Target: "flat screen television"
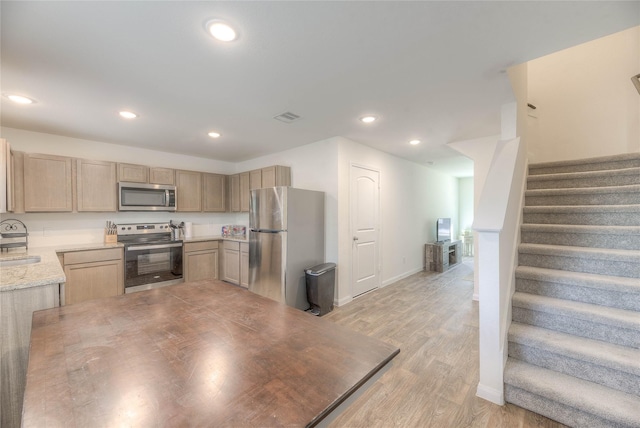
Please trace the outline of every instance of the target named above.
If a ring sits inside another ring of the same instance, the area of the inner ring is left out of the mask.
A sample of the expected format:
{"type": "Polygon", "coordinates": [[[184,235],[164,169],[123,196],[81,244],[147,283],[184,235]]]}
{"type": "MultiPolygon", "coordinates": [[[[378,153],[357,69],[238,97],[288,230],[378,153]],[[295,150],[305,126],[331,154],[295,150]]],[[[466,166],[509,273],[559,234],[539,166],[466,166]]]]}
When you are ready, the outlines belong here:
{"type": "Polygon", "coordinates": [[[451,241],[451,218],[439,218],[436,224],[437,240],[438,242],[451,241]]]}

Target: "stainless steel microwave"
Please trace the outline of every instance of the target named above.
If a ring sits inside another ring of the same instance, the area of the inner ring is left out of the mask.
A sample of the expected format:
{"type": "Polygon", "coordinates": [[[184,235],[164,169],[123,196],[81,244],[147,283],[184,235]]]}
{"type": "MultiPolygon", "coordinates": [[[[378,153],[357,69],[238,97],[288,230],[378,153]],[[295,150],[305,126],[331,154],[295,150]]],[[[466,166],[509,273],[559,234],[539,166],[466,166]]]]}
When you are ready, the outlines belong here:
{"type": "Polygon", "coordinates": [[[168,185],[149,184],[125,182],[118,182],[119,207],[119,211],[176,211],[176,187],[168,185]]]}

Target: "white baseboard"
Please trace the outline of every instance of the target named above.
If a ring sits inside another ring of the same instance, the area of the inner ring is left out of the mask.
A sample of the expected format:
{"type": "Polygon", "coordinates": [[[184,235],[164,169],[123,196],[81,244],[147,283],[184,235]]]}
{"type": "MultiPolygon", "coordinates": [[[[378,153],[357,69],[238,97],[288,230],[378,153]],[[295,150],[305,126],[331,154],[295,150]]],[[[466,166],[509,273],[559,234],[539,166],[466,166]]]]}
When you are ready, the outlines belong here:
{"type": "Polygon", "coordinates": [[[334,305],[339,307],[349,303],[354,300],[352,296],[347,296],[340,299],[335,299],[334,301],[334,305]]]}
{"type": "Polygon", "coordinates": [[[495,404],[501,405],[501,406],[505,404],[504,399],[504,390],[497,390],[493,388],[480,384],[478,384],[476,395],[481,398],[491,402],[495,404]]]}
{"type": "Polygon", "coordinates": [[[386,287],[386,286],[398,281],[410,276],[416,273],[420,272],[424,270],[422,267],[420,267],[404,273],[394,277],[386,280],[382,282],[381,287],[381,288],[386,287]]]}

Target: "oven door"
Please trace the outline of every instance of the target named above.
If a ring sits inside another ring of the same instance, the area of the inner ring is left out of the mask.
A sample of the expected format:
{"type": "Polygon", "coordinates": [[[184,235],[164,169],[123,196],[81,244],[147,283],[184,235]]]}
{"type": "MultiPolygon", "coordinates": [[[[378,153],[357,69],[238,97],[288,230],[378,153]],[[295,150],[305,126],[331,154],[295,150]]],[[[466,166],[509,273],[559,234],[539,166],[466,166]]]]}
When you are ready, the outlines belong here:
{"type": "Polygon", "coordinates": [[[183,275],[182,262],[182,242],[170,242],[172,243],[144,244],[129,244],[125,246],[125,293],[127,293],[182,282],[183,275]]]}

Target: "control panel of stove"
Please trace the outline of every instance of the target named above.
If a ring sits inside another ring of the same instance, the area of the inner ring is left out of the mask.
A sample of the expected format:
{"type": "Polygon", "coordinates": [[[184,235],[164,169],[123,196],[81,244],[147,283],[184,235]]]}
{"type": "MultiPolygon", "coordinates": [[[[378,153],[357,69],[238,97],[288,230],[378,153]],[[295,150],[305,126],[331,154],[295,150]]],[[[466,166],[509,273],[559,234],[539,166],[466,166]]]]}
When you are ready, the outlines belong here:
{"type": "Polygon", "coordinates": [[[117,225],[117,231],[118,235],[133,235],[137,234],[158,233],[171,233],[170,227],[168,223],[137,223],[135,224],[121,224],[117,225]]]}

